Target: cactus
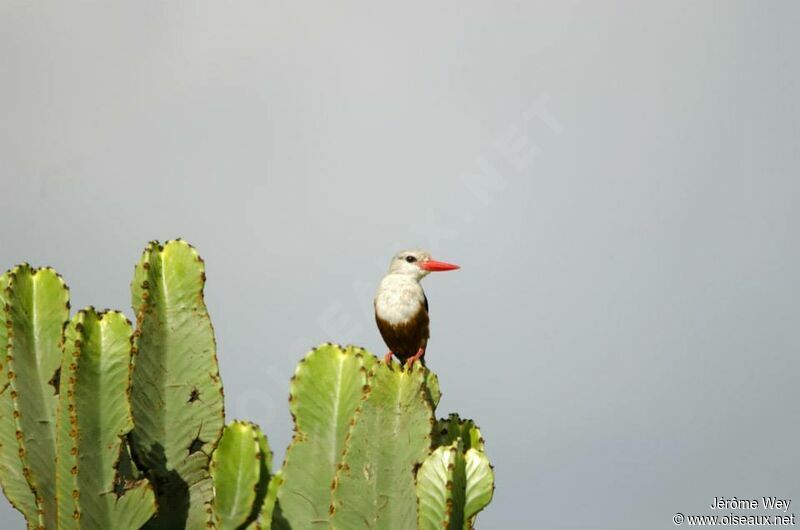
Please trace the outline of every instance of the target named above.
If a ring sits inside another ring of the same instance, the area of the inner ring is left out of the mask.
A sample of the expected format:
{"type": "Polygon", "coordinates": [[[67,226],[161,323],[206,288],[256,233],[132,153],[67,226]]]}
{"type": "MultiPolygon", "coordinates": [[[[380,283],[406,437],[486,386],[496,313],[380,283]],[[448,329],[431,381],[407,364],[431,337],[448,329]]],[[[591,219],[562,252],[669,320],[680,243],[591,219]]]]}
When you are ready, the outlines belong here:
{"type": "Polygon", "coordinates": [[[33,269],[24,263],[11,271],[5,294],[5,316],[7,332],[7,350],[6,361],[9,392],[13,406],[14,425],[23,474],[34,494],[37,514],[27,513],[29,526],[52,528],[56,527],[56,504],[55,493],[56,425],[55,417],[61,354],[60,342],[63,323],[69,318],[69,297],[68,290],[62,279],[51,269],[33,269]]]}
{"type": "Polygon", "coordinates": [[[52,269],[33,269],[24,264],[0,277],[0,484],[9,500],[25,516],[29,529],[62,530],[219,528],[223,530],[351,530],[472,529],[478,512],[492,499],[494,474],[485,455],[483,439],[477,425],[454,414],[436,422],[433,415],[441,397],[437,376],[418,363],[412,370],[382,363],[363,349],[327,343],[311,351],[298,365],[290,386],[290,409],[296,429],[281,469],[272,473],[272,451],[257,425],[237,420],[224,427],[223,399],[213,331],[203,297],[204,264],[191,245],[179,240],[149,244],[136,268],[131,288],[137,330],[118,312],[79,311],[70,321],[67,286],[52,269]]]}
{"type": "Polygon", "coordinates": [[[56,477],[58,528],[63,530],[94,529],[136,530],[149,520],[156,510],[153,490],[147,480],[126,476],[125,470],[120,468],[120,460],[126,457],[126,439],[133,426],[129,400],[132,342],[131,323],[121,314],[116,312],[96,313],[93,308],[78,312],[67,326],[64,335],[62,370],[60,385],[57,437],[58,447],[56,477]]]}
{"type": "Polygon", "coordinates": [[[427,370],[425,373],[425,383],[424,387],[426,396],[430,403],[433,413],[438,406],[441,399],[441,392],[438,377],[434,372],[427,370]]]}
{"type": "Polygon", "coordinates": [[[267,493],[267,489],[271,476],[272,454],[265,437],[257,426],[249,422],[235,421],[226,426],[212,457],[211,470],[215,494],[215,510],[218,526],[222,530],[233,530],[247,526],[258,518],[267,493]]]}
{"type": "Polygon", "coordinates": [[[419,503],[419,530],[469,530],[473,528],[476,516],[491,500],[494,488],[494,478],[493,471],[484,452],[484,442],[479,429],[472,420],[462,420],[455,414],[451,414],[447,419],[439,420],[434,431],[435,450],[425,459],[417,474],[416,490],[419,503]]]}
{"type": "Polygon", "coordinates": [[[431,439],[431,426],[434,422],[431,405],[427,398],[425,386],[426,370],[420,363],[410,371],[400,370],[398,365],[377,363],[370,372],[369,386],[365,388],[363,402],[357,413],[333,488],[332,523],[333,528],[352,530],[360,528],[401,530],[416,528],[416,501],[414,481],[414,471],[427,455],[431,439]]]}
{"type": "Polygon", "coordinates": [[[473,528],[475,519],[478,513],[490,503],[494,493],[494,471],[485,453],[474,448],[469,450],[465,453],[466,479],[465,504],[464,511],[465,525],[469,523],[469,529],[473,528]]]}
{"type": "Polygon", "coordinates": [[[474,448],[480,451],[485,451],[485,444],[480,430],[471,419],[466,419],[462,420],[458,414],[452,413],[447,418],[438,420],[434,429],[433,440],[435,447],[450,445],[460,438],[465,451],[471,448],[474,448]]]}
{"type": "Polygon", "coordinates": [[[0,481],[5,494],[13,506],[23,513],[31,528],[38,526],[38,515],[35,495],[29,486],[24,474],[23,463],[19,455],[19,444],[16,435],[18,431],[16,425],[14,415],[14,407],[8,375],[8,367],[6,359],[8,331],[4,308],[11,308],[6,297],[6,290],[10,282],[9,274],[0,275],[0,481]]]}
{"type": "Polygon", "coordinates": [[[343,349],[331,344],[326,344],[311,351],[299,364],[292,379],[290,394],[290,408],[295,424],[295,435],[286,453],[282,476],[283,484],[278,493],[282,511],[292,528],[327,528],[331,495],[331,487],[354,414],[360,404],[367,379],[367,363],[374,363],[374,357],[354,348],[343,349]]]}
{"type": "Polygon", "coordinates": [[[132,407],[135,425],[132,435],[132,446],[135,459],[148,470],[155,483],[159,505],[169,505],[171,510],[161,510],[148,527],[156,529],[197,528],[214,525],[212,484],[208,469],[209,458],[221,434],[224,422],[222,387],[217,364],[215,339],[203,297],[205,278],[204,263],[193,247],[177,239],[160,246],[156,241],[149,244],[136,268],[132,287],[133,308],[137,316],[132,394],[132,407]]]}
{"type": "Polygon", "coordinates": [[[266,495],[257,518],[255,522],[248,526],[248,530],[290,530],[291,527],[283,515],[280,506],[277,501],[278,493],[283,484],[282,472],[279,469],[272,477],[268,486],[266,495]]]}
{"type": "Polygon", "coordinates": [[[454,530],[463,528],[464,510],[464,495],[466,484],[464,459],[460,443],[457,442],[451,445],[437,447],[432,454],[425,459],[417,474],[416,488],[419,501],[419,528],[423,530],[438,530],[443,529],[454,530]]]}

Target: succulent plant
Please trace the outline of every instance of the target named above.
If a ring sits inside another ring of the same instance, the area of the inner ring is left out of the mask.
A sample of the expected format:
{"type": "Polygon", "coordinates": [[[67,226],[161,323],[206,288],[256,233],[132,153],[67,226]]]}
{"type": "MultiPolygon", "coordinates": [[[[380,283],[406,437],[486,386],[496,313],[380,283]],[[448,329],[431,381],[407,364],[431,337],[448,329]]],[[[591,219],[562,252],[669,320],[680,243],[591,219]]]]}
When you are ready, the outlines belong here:
{"type": "Polygon", "coordinates": [[[434,437],[436,448],[425,460],[417,473],[416,488],[419,504],[419,530],[447,529],[452,530],[472,530],[477,515],[492,499],[494,488],[494,472],[484,452],[484,444],[480,431],[471,420],[462,420],[454,414],[446,419],[437,421],[434,437]]]}
{"type": "Polygon", "coordinates": [[[16,454],[19,460],[12,465],[15,473],[2,475],[3,487],[15,505],[22,510],[32,528],[55,527],[57,516],[55,478],[56,440],[56,413],[60,372],[62,327],[69,317],[69,292],[62,279],[51,269],[34,269],[24,263],[7,273],[4,292],[4,316],[6,336],[5,375],[3,398],[11,401],[11,414],[2,418],[3,439],[9,442],[2,447],[3,460],[7,461],[16,454]],[[16,471],[20,471],[32,494],[24,494],[16,471]]]}
{"type": "Polygon", "coordinates": [[[0,481],[5,494],[13,506],[21,512],[29,523],[29,527],[35,528],[38,524],[37,501],[34,493],[26,480],[23,461],[20,455],[19,443],[16,437],[17,432],[21,432],[17,428],[14,416],[14,404],[8,376],[9,372],[7,360],[8,334],[5,313],[10,309],[8,288],[11,276],[7,273],[0,276],[0,481]]]}
{"type": "Polygon", "coordinates": [[[58,409],[56,487],[58,529],[137,529],[146,523],[156,511],[154,492],[149,482],[132,472],[126,437],[134,426],[129,404],[132,340],[131,323],[119,312],[98,313],[90,307],[76,314],[65,329],[58,409]]]}
{"type": "Polygon", "coordinates": [[[259,427],[249,422],[233,421],[225,427],[218,445],[212,457],[210,470],[215,492],[215,511],[218,527],[222,530],[233,530],[245,527],[257,520],[264,502],[271,477],[272,453],[265,437],[259,427]]]}
{"type": "Polygon", "coordinates": [[[290,386],[290,409],[295,425],[295,434],[286,452],[282,476],[283,483],[277,495],[284,515],[292,528],[310,528],[326,524],[330,518],[331,487],[345,447],[345,442],[356,411],[361,403],[367,380],[368,365],[374,362],[372,356],[351,348],[343,349],[333,344],[325,344],[310,352],[298,365],[290,386]]]}
{"type": "Polygon", "coordinates": [[[120,313],[97,314],[93,309],[79,312],[61,334],[69,315],[68,291],[62,279],[51,269],[34,269],[22,264],[0,278],[1,300],[4,309],[1,342],[6,352],[0,398],[0,454],[2,487],[13,504],[25,515],[29,528],[135,529],[141,527],[155,512],[153,492],[148,483],[129,474],[122,460],[128,458],[126,436],[133,426],[128,397],[130,378],[132,334],[130,324],[120,313]]]}
{"type": "Polygon", "coordinates": [[[395,364],[387,365],[363,349],[326,343],[314,349],[300,362],[290,384],[289,403],[296,430],[280,470],[272,471],[272,450],[258,426],[242,420],[224,425],[223,395],[213,330],[203,297],[205,278],[203,261],[187,242],[149,243],[137,265],[131,286],[136,330],[120,312],[85,309],[70,317],[68,289],[56,271],[20,265],[0,277],[0,484],[14,507],[24,514],[29,529],[98,530],[158,529],[285,530],[472,529],[477,514],[491,499],[495,480],[476,424],[453,415],[435,422],[435,411],[441,397],[437,376],[420,364],[409,370],[395,364]]]}
{"type": "Polygon", "coordinates": [[[409,370],[404,370],[397,364],[376,363],[370,373],[368,385],[364,391],[363,401],[356,415],[333,487],[332,527],[355,530],[359,528],[403,530],[416,528],[417,517],[414,472],[427,455],[431,444],[431,427],[434,422],[432,407],[425,391],[425,368],[420,364],[409,370]]]}
{"type": "Polygon", "coordinates": [[[214,334],[203,296],[205,278],[204,263],[193,247],[177,239],[161,245],[154,241],[149,244],[136,268],[131,288],[137,323],[134,342],[135,350],[131,400],[135,426],[131,438],[134,457],[148,472],[155,485],[159,506],[170,506],[169,510],[161,510],[147,527],[152,529],[201,528],[214,525],[212,484],[208,469],[210,456],[222,432],[224,421],[222,385],[218,369],[214,334]]]}

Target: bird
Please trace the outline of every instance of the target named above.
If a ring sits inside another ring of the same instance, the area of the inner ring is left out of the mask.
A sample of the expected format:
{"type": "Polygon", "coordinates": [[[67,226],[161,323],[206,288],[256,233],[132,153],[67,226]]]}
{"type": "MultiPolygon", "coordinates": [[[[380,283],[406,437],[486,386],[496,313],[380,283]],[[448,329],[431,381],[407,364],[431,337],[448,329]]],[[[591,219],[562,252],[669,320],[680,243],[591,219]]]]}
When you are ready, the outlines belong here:
{"type": "Polygon", "coordinates": [[[383,359],[387,364],[391,364],[393,354],[410,369],[418,359],[424,366],[424,357],[429,337],[429,305],[420,281],[431,272],[457,270],[460,266],[431,259],[430,253],[424,250],[413,249],[399,252],[393,256],[388,271],[380,282],[374,299],[375,319],[381,335],[389,350],[383,359]]]}

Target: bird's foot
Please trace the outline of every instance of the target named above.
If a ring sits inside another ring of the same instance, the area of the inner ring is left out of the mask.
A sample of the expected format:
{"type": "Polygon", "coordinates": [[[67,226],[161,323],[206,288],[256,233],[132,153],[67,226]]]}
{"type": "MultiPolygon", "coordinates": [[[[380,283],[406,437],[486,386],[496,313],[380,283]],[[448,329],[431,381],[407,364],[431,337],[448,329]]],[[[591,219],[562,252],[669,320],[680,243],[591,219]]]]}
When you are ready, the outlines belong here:
{"type": "Polygon", "coordinates": [[[422,358],[425,353],[425,349],[420,347],[416,354],[408,358],[406,362],[406,366],[409,370],[414,367],[413,366],[415,362],[416,361],[422,358]]]}
{"type": "Polygon", "coordinates": [[[384,363],[391,366],[393,353],[392,351],[389,351],[384,357],[384,363]]]}

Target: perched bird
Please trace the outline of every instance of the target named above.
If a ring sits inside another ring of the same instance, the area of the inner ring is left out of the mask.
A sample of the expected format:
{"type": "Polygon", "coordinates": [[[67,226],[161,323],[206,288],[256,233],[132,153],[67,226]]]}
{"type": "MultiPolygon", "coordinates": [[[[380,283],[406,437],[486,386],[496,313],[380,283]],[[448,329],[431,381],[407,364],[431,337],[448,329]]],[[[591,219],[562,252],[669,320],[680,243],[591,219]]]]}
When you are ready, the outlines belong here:
{"type": "Polygon", "coordinates": [[[380,282],[374,301],[376,322],[383,338],[390,350],[385,357],[385,362],[390,364],[393,353],[401,362],[406,362],[410,368],[417,359],[423,363],[429,335],[429,325],[428,302],[419,281],[431,272],[459,269],[457,265],[432,260],[429,253],[423,250],[407,250],[398,253],[392,259],[388,272],[380,282]]]}

